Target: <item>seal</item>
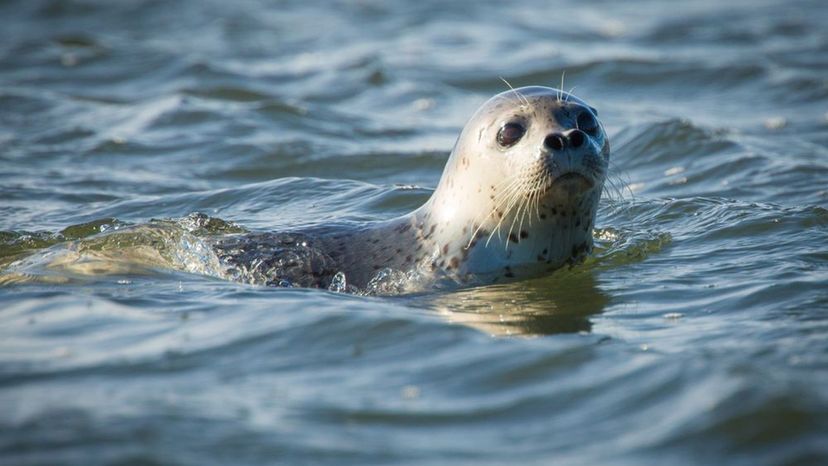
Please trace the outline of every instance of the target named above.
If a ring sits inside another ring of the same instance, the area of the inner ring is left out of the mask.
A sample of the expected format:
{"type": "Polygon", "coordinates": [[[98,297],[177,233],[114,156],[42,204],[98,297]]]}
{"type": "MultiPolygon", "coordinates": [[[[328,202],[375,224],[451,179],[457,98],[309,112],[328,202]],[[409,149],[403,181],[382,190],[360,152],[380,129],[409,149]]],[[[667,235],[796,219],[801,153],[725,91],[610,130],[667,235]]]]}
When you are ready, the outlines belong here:
{"type": "Polygon", "coordinates": [[[542,275],[583,259],[592,249],[592,232],[596,211],[607,174],[610,153],[609,142],[596,110],[570,93],[547,87],[533,86],[509,90],[491,98],[480,107],[464,127],[454,147],[435,191],[425,204],[407,215],[377,223],[329,225],[288,232],[248,234],[221,239],[213,247],[231,277],[280,286],[330,287],[345,279],[349,289],[363,289],[380,275],[391,271],[417,276],[421,286],[446,282],[464,285],[487,284],[542,275]]]}

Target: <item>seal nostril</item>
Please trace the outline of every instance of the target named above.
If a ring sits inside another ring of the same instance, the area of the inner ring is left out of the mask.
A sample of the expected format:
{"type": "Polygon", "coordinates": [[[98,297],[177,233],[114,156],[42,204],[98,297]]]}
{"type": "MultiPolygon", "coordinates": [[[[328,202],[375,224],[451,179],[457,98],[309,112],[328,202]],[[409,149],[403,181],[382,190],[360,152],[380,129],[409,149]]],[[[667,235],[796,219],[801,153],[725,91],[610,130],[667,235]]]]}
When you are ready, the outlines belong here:
{"type": "Polygon", "coordinates": [[[552,150],[563,150],[566,146],[566,141],[562,135],[555,133],[547,136],[544,141],[544,145],[548,148],[552,150]]]}
{"type": "Polygon", "coordinates": [[[578,148],[582,146],[585,142],[586,138],[585,133],[579,130],[574,130],[568,137],[570,145],[574,148],[578,148]]]}

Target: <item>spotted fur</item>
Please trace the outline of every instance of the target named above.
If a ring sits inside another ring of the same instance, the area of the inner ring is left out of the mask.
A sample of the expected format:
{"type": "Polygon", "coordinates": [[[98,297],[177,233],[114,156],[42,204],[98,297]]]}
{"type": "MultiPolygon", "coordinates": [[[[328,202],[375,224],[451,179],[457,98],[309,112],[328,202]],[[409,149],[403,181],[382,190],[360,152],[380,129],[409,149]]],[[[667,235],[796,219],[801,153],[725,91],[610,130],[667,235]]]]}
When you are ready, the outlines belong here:
{"type": "Polygon", "coordinates": [[[430,199],[414,212],[388,221],[357,226],[336,226],[305,232],[316,239],[315,244],[326,252],[325,270],[344,271],[351,285],[363,288],[380,269],[416,271],[435,280],[445,278],[461,283],[495,283],[503,280],[540,275],[582,259],[592,248],[592,225],[606,175],[610,151],[606,135],[592,108],[571,94],[547,87],[527,87],[508,91],[494,97],[480,107],[463,129],[448,160],[439,184],[430,199]],[[526,130],[517,142],[506,148],[498,143],[498,132],[511,121],[521,125],[526,130]],[[579,121],[593,121],[597,126],[588,133],[578,127],[579,121]]]}

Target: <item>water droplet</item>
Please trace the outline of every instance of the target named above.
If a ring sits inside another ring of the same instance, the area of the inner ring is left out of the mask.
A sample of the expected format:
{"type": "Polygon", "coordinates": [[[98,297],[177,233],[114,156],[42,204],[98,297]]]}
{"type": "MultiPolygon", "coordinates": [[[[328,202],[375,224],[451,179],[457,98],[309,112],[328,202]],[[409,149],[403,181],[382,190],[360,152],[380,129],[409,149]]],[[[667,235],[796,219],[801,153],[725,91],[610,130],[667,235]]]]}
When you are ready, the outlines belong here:
{"type": "Polygon", "coordinates": [[[347,291],[347,278],[344,272],[340,271],[334,275],[328,288],[329,291],[338,292],[342,293],[347,291]]]}

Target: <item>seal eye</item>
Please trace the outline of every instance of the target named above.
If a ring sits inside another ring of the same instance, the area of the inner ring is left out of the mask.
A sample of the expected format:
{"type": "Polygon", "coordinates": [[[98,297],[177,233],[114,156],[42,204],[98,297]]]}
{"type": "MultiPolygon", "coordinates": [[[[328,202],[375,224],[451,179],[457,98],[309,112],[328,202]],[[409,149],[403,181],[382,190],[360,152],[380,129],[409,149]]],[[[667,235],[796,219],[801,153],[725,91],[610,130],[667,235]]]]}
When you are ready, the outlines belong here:
{"type": "Polygon", "coordinates": [[[497,135],[497,141],[500,146],[504,147],[508,147],[518,142],[525,132],[525,128],[520,123],[506,123],[499,131],[497,135]]]}
{"type": "Polygon", "coordinates": [[[598,128],[598,123],[596,119],[590,111],[584,111],[580,113],[577,119],[577,128],[593,136],[596,135],[598,128]]]}

